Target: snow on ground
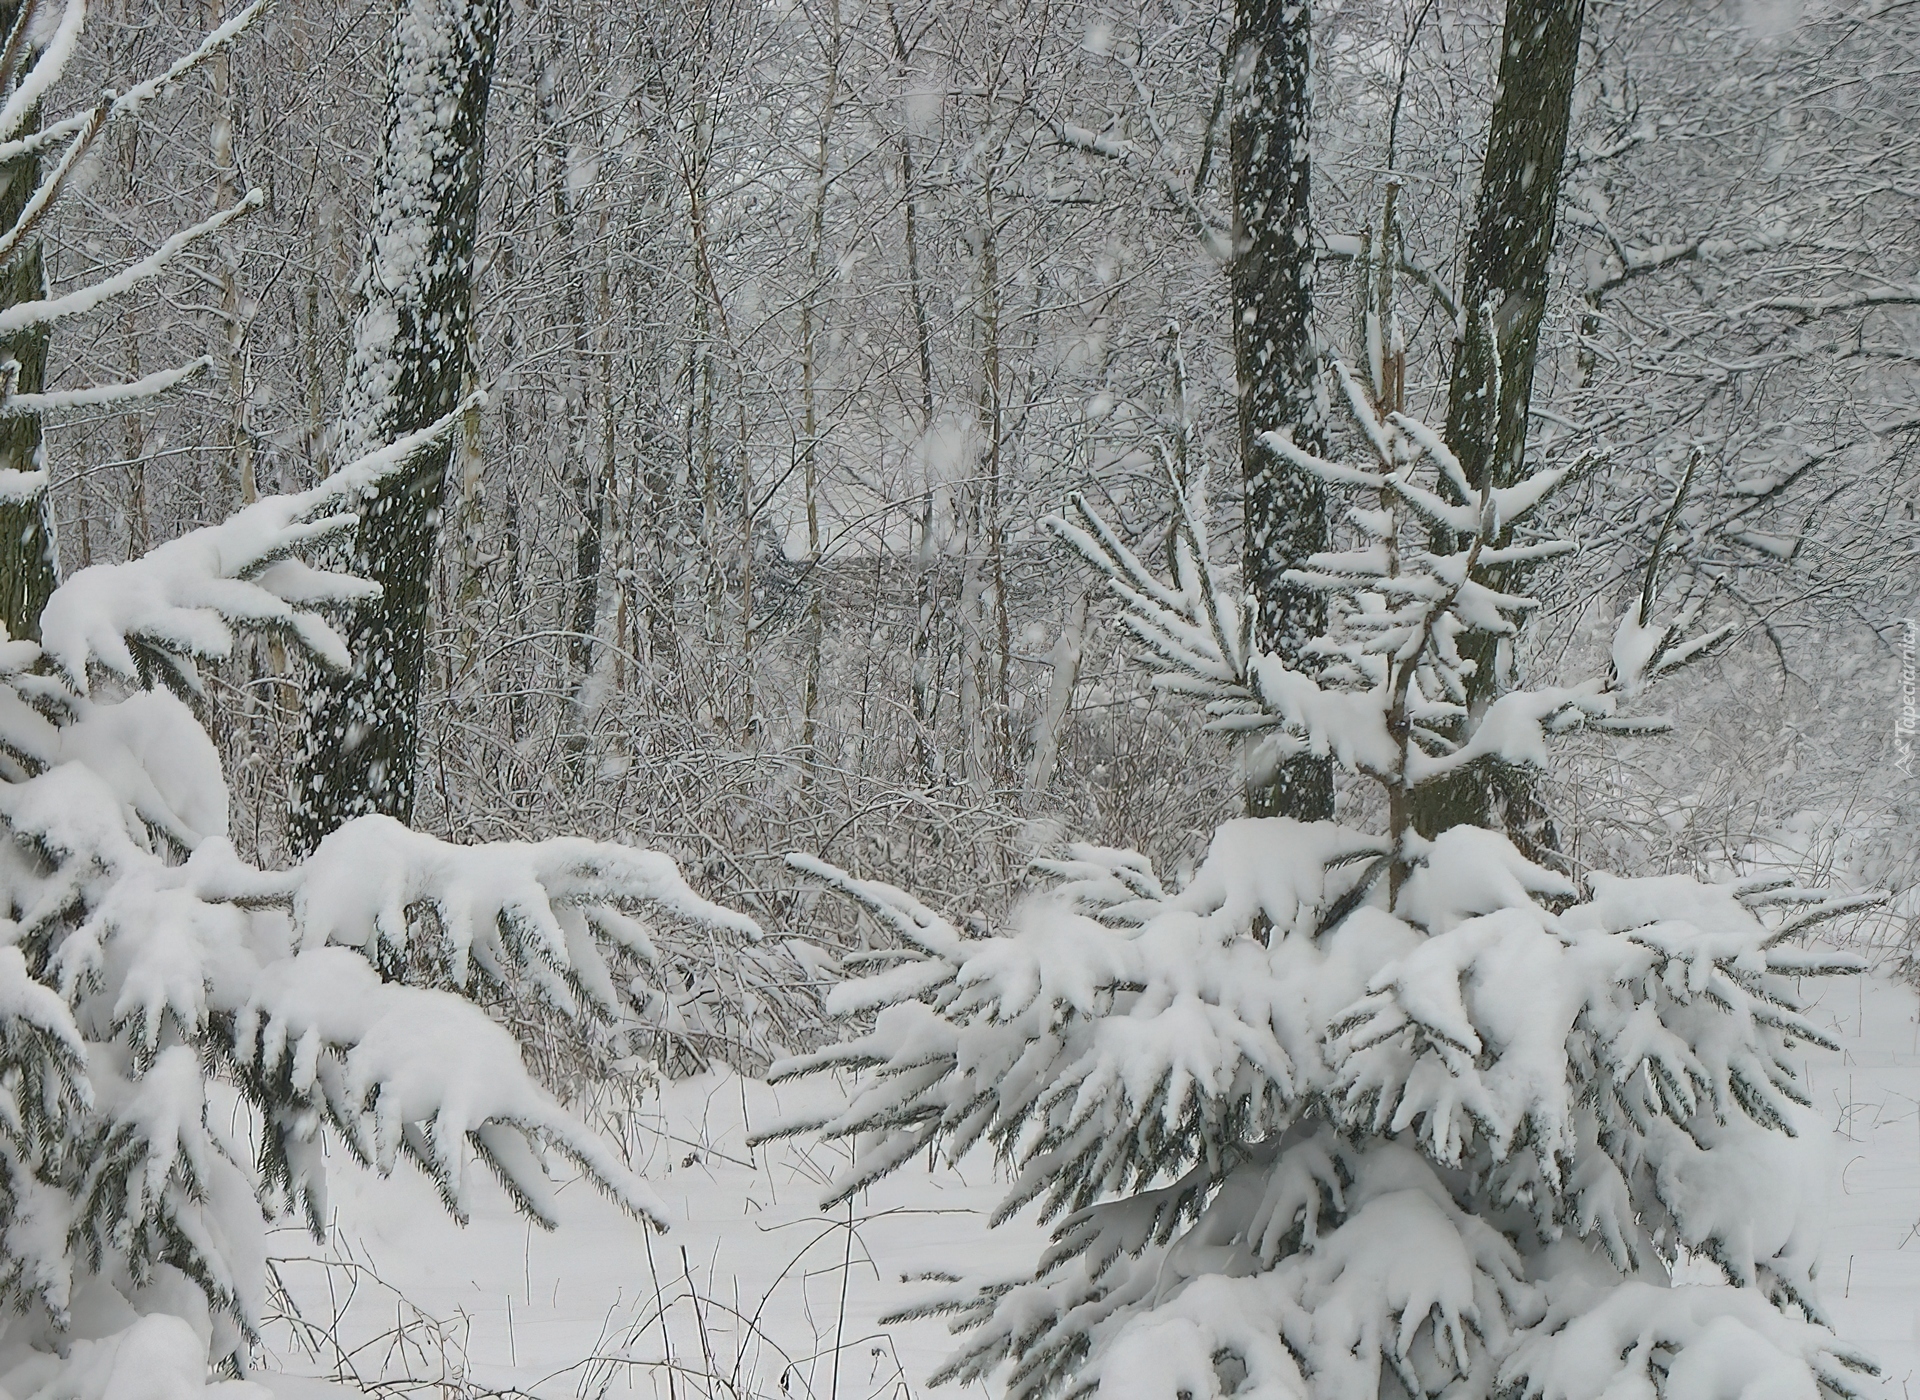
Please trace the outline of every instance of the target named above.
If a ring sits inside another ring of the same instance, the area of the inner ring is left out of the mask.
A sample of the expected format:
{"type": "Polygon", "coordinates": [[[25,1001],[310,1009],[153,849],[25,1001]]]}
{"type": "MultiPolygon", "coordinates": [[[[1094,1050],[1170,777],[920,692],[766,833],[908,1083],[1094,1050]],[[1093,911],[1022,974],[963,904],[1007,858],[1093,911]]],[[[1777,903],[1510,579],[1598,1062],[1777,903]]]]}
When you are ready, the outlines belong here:
{"type": "Polygon", "coordinates": [[[1879,975],[1852,979],[1835,979],[1812,991],[1817,1016],[1843,1048],[1838,1054],[1815,1052],[1810,1061],[1814,1107],[1835,1131],[1830,1170],[1829,1209],[1820,1278],[1823,1300],[1840,1334],[1869,1348],[1883,1368],[1882,1392],[1893,1400],[1920,1400],[1920,999],[1910,985],[1879,975]]]}
{"type": "MultiPolygon", "coordinates": [[[[818,1210],[824,1187],[848,1160],[844,1151],[805,1138],[749,1151],[745,1126],[769,1124],[801,1097],[832,1086],[779,1087],[716,1074],[664,1087],[629,1133],[635,1160],[675,1214],[669,1234],[653,1234],[577,1181],[560,1191],[561,1229],[550,1235],[515,1215],[502,1191],[479,1189],[472,1221],[465,1229],[448,1219],[430,1182],[403,1169],[385,1182],[337,1155],[330,1171],[332,1230],[325,1248],[292,1226],[273,1235],[277,1273],[304,1322],[283,1313],[267,1330],[269,1367],[368,1382],[416,1382],[381,1394],[575,1397],[750,1400],[914,1400],[953,1344],[943,1322],[929,1319],[882,1328],[876,1320],[916,1296],[903,1274],[1012,1275],[1039,1247],[1039,1232],[1019,1222],[989,1233],[985,1218],[1002,1194],[986,1157],[955,1170],[906,1169],[862,1196],[851,1214],[818,1210]]],[[[340,1393],[268,1376],[278,1400],[315,1400],[340,1393]]]]}
{"type": "MultiPolygon", "coordinates": [[[[516,1216],[499,1190],[477,1192],[474,1220],[464,1229],[447,1218],[431,1185],[415,1173],[381,1181],[346,1161],[334,1166],[331,1238],[324,1248],[292,1227],[275,1234],[276,1269],[302,1321],[286,1310],[268,1330],[270,1363],[291,1372],[386,1383],[377,1393],[396,1396],[491,1395],[712,1400],[917,1400],[953,1341],[938,1319],[881,1326],[877,1320],[917,1294],[902,1278],[948,1270],[971,1278],[1013,1275],[1034,1256],[1040,1233],[1024,1219],[991,1231],[985,1219],[1001,1193],[984,1157],[952,1170],[907,1169],[859,1199],[851,1216],[817,1209],[823,1186],[847,1159],[839,1148],[802,1139],[750,1152],[745,1127],[765,1124],[821,1086],[775,1088],[720,1075],[663,1087],[626,1131],[639,1165],[677,1215],[670,1234],[652,1235],[578,1182],[561,1190],[563,1228],[549,1235],[516,1216]]],[[[1817,1014],[1843,1048],[1809,1055],[1815,1105],[1835,1131],[1822,1293],[1840,1333],[1869,1347],[1883,1365],[1887,1400],[1920,1400],[1920,997],[1889,975],[1810,987],[1817,1014]]],[[[333,1400],[341,1391],[286,1377],[269,1378],[278,1400],[333,1400]]]]}

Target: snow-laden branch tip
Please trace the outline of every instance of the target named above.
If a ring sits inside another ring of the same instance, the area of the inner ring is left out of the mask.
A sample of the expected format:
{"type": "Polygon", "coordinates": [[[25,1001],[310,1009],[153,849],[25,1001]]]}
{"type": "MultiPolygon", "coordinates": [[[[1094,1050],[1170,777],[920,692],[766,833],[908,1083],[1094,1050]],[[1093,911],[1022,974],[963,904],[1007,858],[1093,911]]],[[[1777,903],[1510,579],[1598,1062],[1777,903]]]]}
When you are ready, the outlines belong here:
{"type": "MultiPolygon", "coordinates": [[[[211,32],[194,49],[157,74],[122,93],[104,92],[101,100],[110,102],[107,118],[108,126],[133,115],[215,54],[227,47],[266,10],[268,0],[255,0],[211,32]]],[[[81,132],[92,118],[90,110],[51,122],[38,131],[0,142],[0,165],[6,165],[59,145],[81,132]]]]}
{"type": "Polygon", "coordinates": [[[73,167],[91,148],[103,127],[111,107],[111,100],[103,98],[93,111],[82,118],[80,127],[52,170],[43,177],[10,227],[0,237],[0,262],[9,258],[24,239],[28,237],[60,194],[73,167]]]}
{"type": "Polygon", "coordinates": [[[130,561],[83,568],[52,593],[41,618],[43,653],[76,692],[85,696],[93,665],[130,680],[142,676],[136,648],[166,661],[176,682],[195,688],[194,661],[230,656],[236,627],[284,631],[321,664],[343,670],[350,662],[345,641],[320,613],[378,595],[378,585],[346,574],[312,568],[296,556],[353,530],[362,498],[411,459],[421,448],[451,432],[469,409],[485,403],[485,391],[475,391],[439,420],[349,464],[306,492],[266,497],[216,525],[189,532],[130,561]]]}
{"type": "MultiPolygon", "coordinates": [[[[18,417],[46,414],[65,409],[84,407],[110,407],[137,402],[157,396],[202,373],[212,365],[212,358],[204,356],[185,364],[154,372],[134,381],[70,390],[39,393],[8,393],[0,398],[0,417],[18,417]]],[[[17,363],[10,374],[6,373],[8,366],[0,364],[0,384],[17,383],[17,363]]]]}
{"type": "Polygon", "coordinates": [[[1737,320],[1768,311],[1786,312],[1813,318],[1841,311],[1883,306],[1903,306],[1920,305],[1920,282],[1840,293],[1825,297],[1779,296],[1757,299],[1736,309],[1732,317],[1737,320]]]}
{"type": "Polygon", "coordinates": [[[67,0],[61,19],[53,34],[40,49],[31,66],[0,110],[0,139],[11,138],[39,106],[42,100],[62,76],[76,48],[87,11],[87,0],[67,0]]]}
{"type": "Polygon", "coordinates": [[[162,275],[180,253],[265,203],[265,193],[256,186],[231,207],[169,237],[151,253],[113,275],[63,296],[22,302],[0,310],[0,336],[11,335],[28,328],[48,325],[86,313],[162,275]]]}
{"type": "Polygon", "coordinates": [[[14,469],[0,469],[0,504],[17,507],[36,501],[47,491],[50,478],[45,467],[25,471],[14,469]]]}

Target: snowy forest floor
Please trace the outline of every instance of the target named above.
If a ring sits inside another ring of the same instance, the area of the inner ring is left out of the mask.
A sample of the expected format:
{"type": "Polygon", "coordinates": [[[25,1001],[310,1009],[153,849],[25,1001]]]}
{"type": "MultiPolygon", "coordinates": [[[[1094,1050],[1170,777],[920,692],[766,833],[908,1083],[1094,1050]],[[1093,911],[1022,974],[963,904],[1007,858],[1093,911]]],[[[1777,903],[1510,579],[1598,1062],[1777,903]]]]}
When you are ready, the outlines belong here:
{"type": "MultiPolygon", "coordinates": [[[[953,1341],[939,1319],[880,1326],[878,1318],[909,1303],[920,1289],[905,1280],[946,1270],[981,1279],[1014,1274],[1040,1247],[1039,1231],[1022,1219],[990,1231],[987,1218],[1003,1190],[984,1154],[954,1170],[904,1169],[859,1198],[853,1211],[822,1215],[817,1200],[847,1158],[837,1147],[803,1138],[749,1151],[744,1137],[823,1085],[776,1089],[728,1075],[664,1085],[629,1126],[638,1164],[677,1214],[671,1233],[652,1236],[578,1182],[559,1192],[560,1230],[549,1235],[516,1216],[503,1192],[490,1192],[464,1229],[446,1217],[428,1181],[403,1171],[384,1184],[345,1161],[333,1166],[330,1239],[324,1248],[291,1226],[273,1236],[281,1314],[268,1329],[269,1364],[290,1374],[264,1377],[279,1400],[338,1400],[341,1389],[293,1377],[297,1373],[357,1381],[347,1392],[396,1397],[654,1397],[677,1400],[918,1400],[953,1341]]],[[[1822,1299],[1842,1335],[1868,1347],[1883,1366],[1882,1393],[1891,1400],[1920,1396],[1920,998],[1907,983],[1879,974],[1813,988],[1816,1015],[1843,1047],[1809,1056],[1815,1107],[1832,1128],[1822,1299]]]]}
{"type": "Polygon", "coordinates": [[[289,1379],[300,1372],[358,1382],[345,1393],[416,1397],[504,1396],[756,1400],[917,1400],[954,1341],[939,1319],[881,1326],[876,1319],[907,1304],[917,1290],[902,1277],[950,1271],[972,1277],[1015,1274],[1040,1245],[1040,1232],[1018,1221],[990,1232],[986,1219],[1004,1191],[985,1152],[956,1169],[905,1169],[862,1195],[852,1211],[820,1212],[819,1198],[849,1158],[837,1146],[802,1137],[750,1150],[745,1137],[831,1084],[774,1087],[728,1074],[712,1074],[663,1086],[630,1125],[640,1167],[675,1215],[668,1234],[652,1234],[577,1180],[558,1192],[560,1228],[549,1234],[516,1214],[502,1190],[484,1191],[466,1228],[447,1217],[430,1182],[403,1169],[385,1183],[350,1161],[330,1162],[331,1232],[324,1248],[291,1224],[273,1235],[276,1274],[286,1290],[268,1333],[268,1363],[290,1374],[261,1377],[281,1400],[335,1400],[340,1390],[289,1379]]]}
{"type": "Polygon", "coordinates": [[[1871,1350],[1883,1369],[1882,1390],[1889,1400],[1920,1397],[1920,999],[1910,984],[1876,974],[1870,977],[1829,980],[1815,995],[1815,1014],[1842,1048],[1836,1053],[1813,1051],[1810,1065],[1813,1105],[1834,1130],[1828,1174],[1828,1215],[1820,1277],[1823,1300],[1839,1333],[1871,1350]]]}

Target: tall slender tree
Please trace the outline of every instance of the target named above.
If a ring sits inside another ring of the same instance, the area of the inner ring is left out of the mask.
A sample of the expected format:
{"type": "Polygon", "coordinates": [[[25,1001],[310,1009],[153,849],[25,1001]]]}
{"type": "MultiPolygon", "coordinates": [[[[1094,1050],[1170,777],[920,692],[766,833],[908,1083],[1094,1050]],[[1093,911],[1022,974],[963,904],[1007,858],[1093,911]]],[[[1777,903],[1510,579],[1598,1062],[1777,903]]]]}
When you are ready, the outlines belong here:
{"type": "MultiPolygon", "coordinates": [[[[469,372],[472,278],[488,95],[505,7],[500,0],[404,0],[396,17],[389,51],[386,126],[359,284],[362,296],[343,393],[343,441],[335,459],[345,461],[442,418],[457,407],[469,372]]],[[[373,812],[409,820],[415,795],[418,706],[425,665],[426,622],[451,443],[443,436],[417,452],[404,471],[382,481],[363,511],[352,549],[352,572],[381,584],[382,594],[356,611],[348,628],[353,664],[345,674],[317,676],[309,692],[288,836],[297,853],[306,853],[350,817],[373,812]]]]}
{"type": "MultiPolygon", "coordinates": [[[[1324,448],[1325,408],[1312,326],[1314,265],[1311,210],[1311,8],[1306,0],[1238,0],[1231,43],[1236,100],[1230,130],[1233,205],[1232,302],[1244,511],[1244,581],[1255,610],[1255,644],[1298,665],[1305,665],[1306,644],[1325,630],[1325,597],[1287,581],[1284,574],[1329,544],[1327,510],[1322,485],[1259,444],[1263,432],[1290,429],[1295,445],[1318,455],[1324,448]]],[[[1304,754],[1276,764],[1250,763],[1247,806],[1254,815],[1323,819],[1333,814],[1332,770],[1328,760],[1304,754]]]]}
{"type": "Polygon", "coordinates": [[[822,428],[819,404],[821,298],[825,283],[826,217],[830,186],[832,138],[840,87],[843,39],[839,0],[828,0],[822,46],[822,86],[808,222],[808,265],[801,300],[802,439],[798,447],[803,468],[803,490],[810,570],[808,633],[803,679],[801,749],[804,776],[810,781],[815,763],[825,618],[824,590],[818,574],[822,548],[819,447],[822,428]]]}
{"type": "MultiPolygon", "coordinates": [[[[1527,432],[1564,168],[1586,0],[1508,0],[1503,26],[1498,77],[1460,304],[1466,317],[1451,370],[1445,438],[1471,486],[1506,487],[1524,472],[1527,432]]],[[[1428,836],[1460,823],[1503,823],[1531,856],[1553,844],[1529,777],[1502,769],[1468,769],[1421,795],[1415,821],[1428,836]]],[[[1474,638],[1468,704],[1476,717],[1492,704],[1503,684],[1497,639],[1487,634],[1474,638]]],[[[1518,565],[1487,568],[1487,581],[1502,590],[1517,585],[1518,565]]]]}
{"type": "Polygon", "coordinates": [[[595,361],[589,322],[586,256],[579,244],[579,183],[568,136],[569,120],[565,108],[568,54],[559,14],[549,11],[547,56],[538,86],[540,120],[552,190],[551,240],[561,261],[563,279],[556,336],[571,346],[557,384],[566,415],[571,470],[570,493],[577,518],[573,543],[573,570],[567,644],[571,688],[569,727],[566,743],[569,766],[576,781],[586,774],[600,604],[600,590],[608,510],[613,491],[613,449],[610,436],[603,435],[602,451],[594,451],[589,424],[589,368],[595,361]]]}
{"type": "MultiPolygon", "coordinates": [[[[39,616],[57,581],[54,536],[46,499],[47,483],[41,458],[43,429],[39,413],[14,413],[0,419],[0,620],[11,637],[39,640],[39,616]]],[[[0,339],[0,360],[13,362],[7,396],[38,393],[43,389],[49,337],[46,324],[29,324],[0,339]]],[[[12,307],[47,296],[41,240],[31,234],[19,240],[12,257],[0,269],[0,307],[12,307]]],[[[16,229],[42,180],[38,149],[29,147],[0,166],[0,229],[16,229]]],[[[21,61],[33,7],[11,0],[0,4],[0,28],[7,36],[1,64],[7,75],[0,94],[10,94],[33,65],[21,61]]],[[[28,147],[17,137],[39,128],[38,103],[12,131],[0,132],[15,147],[28,147]]]]}
{"type": "Polygon", "coordinates": [[[1556,230],[1586,0],[1509,0],[1503,25],[1500,64],[1472,236],[1466,252],[1463,308],[1492,307],[1495,338],[1464,335],[1450,376],[1446,439],[1476,489],[1492,474],[1496,487],[1510,484],[1521,474],[1541,327],[1547,301],[1549,262],[1556,230]],[[1496,339],[1499,369],[1494,375],[1488,353],[1496,339]]]}

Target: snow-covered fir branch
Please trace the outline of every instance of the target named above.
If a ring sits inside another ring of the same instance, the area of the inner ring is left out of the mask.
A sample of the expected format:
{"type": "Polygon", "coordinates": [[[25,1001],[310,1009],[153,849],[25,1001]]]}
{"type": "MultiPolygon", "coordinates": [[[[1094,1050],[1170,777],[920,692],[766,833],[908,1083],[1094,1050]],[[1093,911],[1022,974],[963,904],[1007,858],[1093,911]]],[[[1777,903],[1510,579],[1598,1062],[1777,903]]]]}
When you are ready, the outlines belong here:
{"type": "Polygon", "coordinates": [[[706,1063],[729,1036],[743,1062],[772,1054],[782,1011],[811,997],[806,967],[747,918],[696,896],[666,855],[587,839],[455,846],[374,816],[345,824],[291,870],[263,870],[239,858],[230,839],[228,786],[215,747],[187,702],[147,683],[161,675],[192,689],[195,661],[226,656],[242,630],[278,630],[322,665],[345,665],[345,648],[324,615],[368,596],[370,585],[299,557],[353,526],[359,504],[472,404],[363,458],[303,494],[269,498],[125,563],[84,569],[51,595],[41,641],[0,640],[0,956],[0,1344],[53,1354],[65,1348],[80,1297],[178,1320],[181,1286],[203,1298],[213,1341],[170,1358],[169,1383],[196,1388],[209,1363],[239,1370],[263,1316],[264,1219],[296,1209],[317,1233],[326,1219],[325,1145],[330,1139],[382,1174],[410,1161],[433,1180],[449,1211],[465,1219],[478,1173],[490,1173],[533,1220],[555,1222],[549,1159],[565,1160],[633,1215],[664,1226],[668,1208],[627,1163],[532,1076],[514,1037],[482,1004],[528,1001],[630,1053],[706,1063]],[[220,1126],[237,1098],[257,1155],[220,1126]]]}

